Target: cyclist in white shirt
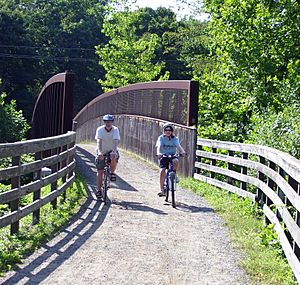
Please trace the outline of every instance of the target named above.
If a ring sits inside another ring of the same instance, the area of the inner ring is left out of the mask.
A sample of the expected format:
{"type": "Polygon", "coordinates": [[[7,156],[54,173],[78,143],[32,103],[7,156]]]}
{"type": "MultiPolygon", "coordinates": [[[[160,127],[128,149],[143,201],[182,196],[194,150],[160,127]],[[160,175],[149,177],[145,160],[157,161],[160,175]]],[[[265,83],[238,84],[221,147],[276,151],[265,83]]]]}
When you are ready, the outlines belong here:
{"type": "Polygon", "coordinates": [[[104,125],[98,127],[96,131],[95,138],[97,140],[96,159],[95,161],[97,170],[97,181],[98,191],[96,195],[98,198],[102,198],[102,189],[103,171],[105,166],[104,155],[110,152],[111,166],[111,173],[110,180],[115,182],[116,178],[115,173],[119,157],[118,148],[117,150],[120,139],[119,129],[115,126],[113,124],[114,119],[113,115],[108,114],[103,116],[104,125]]]}

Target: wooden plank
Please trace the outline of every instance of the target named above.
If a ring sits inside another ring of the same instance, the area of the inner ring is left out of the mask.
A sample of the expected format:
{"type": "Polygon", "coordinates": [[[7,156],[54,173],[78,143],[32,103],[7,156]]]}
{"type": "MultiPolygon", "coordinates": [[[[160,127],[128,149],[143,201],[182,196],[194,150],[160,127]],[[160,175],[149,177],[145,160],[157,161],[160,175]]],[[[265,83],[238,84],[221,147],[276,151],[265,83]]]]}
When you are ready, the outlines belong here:
{"type": "MultiPolygon", "coordinates": [[[[230,171],[230,170],[218,167],[196,162],[197,167],[208,170],[212,167],[214,172],[224,175],[229,175],[236,179],[252,184],[257,187],[261,189],[264,193],[273,203],[277,208],[281,215],[283,220],[286,225],[288,230],[292,235],[294,239],[299,246],[300,238],[300,228],[296,224],[291,215],[287,209],[286,206],[273,190],[269,188],[267,184],[257,178],[241,174],[234,171],[230,171]]],[[[196,178],[199,177],[198,174],[194,174],[196,178]]],[[[210,179],[205,182],[209,183],[210,179]]]]}
{"type": "Polygon", "coordinates": [[[235,164],[256,170],[271,178],[285,194],[294,207],[299,211],[300,209],[300,197],[295,191],[287,182],[284,178],[275,171],[267,166],[255,161],[247,160],[243,160],[242,158],[234,157],[229,156],[220,154],[216,154],[209,152],[202,151],[196,150],[196,154],[202,157],[209,158],[214,158],[218,160],[230,162],[235,164]]]}
{"type": "Polygon", "coordinates": [[[263,209],[264,213],[270,221],[271,223],[275,225],[274,229],[278,235],[278,238],[282,247],[289,264],[290,265],[295,276],[299,284],[300,282],[300,263],[297,257],[294,253],[290,244],[279,221],[276,216],[272,211],[267,205],[264,205],[263,209]]]}
{"type": "Polygon", "coordinates": [[[217,166],[213,166],[202,163],[200,163],[196,162],[195,165],[201,169],[203,169],[209,171],[213,171],[220,174],[227,176],[231,176],[231,177],[241,181],[243,181],[253,185],[259,188],[272,200],[274,204],[284,206],[284,204],[273,190],[268,187],[265,183],[257,178],[248,176],[234,171],[222,168],[217,166]]]}
{"type": "Polygon", "coordinates": [[[258,145],[237,143],[226,141],[219,141],[207,139],[198,139],[197,143],[203,146],[214,147],[219,149],[235,151],[240,152],[245,152],[254,154],[260,156],[262,156],[271,161],[272,161],[283,169],[296,180],[299,182],[300,180],[300,161],[288,154],[278,150],[265,146],[258,145]]]}
{"type": "Polygon", "coordinates": [[[19,198],[23,196],[33,192],[47,185],[56,181],[64,176],[74,169],[76,164],[74,160],[71,163],[64,168],[55,173],[53,173],[50,175],[41,179],[22,186],[18,188],[15,188],[5,192],[0,193],[0,204],[3,204],[19,198]]]}
{"type": "Polygon", "coordinates": [[[8,225],[17,221],[35,211],[50,202],[54,200],[65,191],[66,191],[67,188],[73,184],[75,177],[75,175],[70,178],[67,179],[66,183],[61,186],[55,191],[54,191],[42,198],[18,210],[8,214],[1,217],[0,218],[0,228],[8,225]]]}
{"type": "Polygon", "coordinates": [[[39,170],[44,167],[59,163],[60,163],[64,160],[70,155],[74,155],[76,151],[76,147],[75,146],[69,150],[65,151],[53,156],[42,159],[42,158],[36,161],[22,165],[9,167],[5,169],[1,169],[0,172],[0,180],[9,179],[16,176],[22,176],[39,170]]]}
{"type": "Polygon", "coordinates": [[[74,142],[76,139],[76,133],[71,131],[62,135],[51,137],[39,139],[30,140],[26,141],[11,143],[0,144],[0,158],[17,156],[21,156],[23,154],[34,153],[51,149],[74,142]]]}
{"type": "Polygon", "coordinates": [[[255,201],[255,194],[245,191],[235,186],[229,184],[225,182],[215,179],[202,175],[195,173],[194,176],[194,178],[201,181],[212,185],[226,190],[236,194],[239,196],[244,197],[246,197],[252,200],[253,201],[255,201]]]}

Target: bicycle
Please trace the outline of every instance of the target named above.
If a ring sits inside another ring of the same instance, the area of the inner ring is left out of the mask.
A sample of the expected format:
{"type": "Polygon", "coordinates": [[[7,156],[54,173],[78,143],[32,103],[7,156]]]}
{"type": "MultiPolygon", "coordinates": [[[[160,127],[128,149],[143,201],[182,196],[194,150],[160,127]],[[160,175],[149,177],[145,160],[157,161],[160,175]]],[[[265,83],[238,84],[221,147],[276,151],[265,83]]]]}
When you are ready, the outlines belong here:
{"type": "MultiPolygon", "coordinates": [[[[111,169],[110,162],[111,164],[110,153],[112,152],[107,152],[109,153],[104,154],[104,159],[105,165],[103,171],[102,189],[102,198],[105,205],[107,204],[107,191],[110,186],[110,179],[111,169]]],[[[101,196],[97,196],[97,197],[99,200],[101,196]]]]}
{"type": "Polygon", "coordinates": [[[173,160],[174,158],[178,158],[184,156],[180,154],[170,155],[163,154],[162,157],[163,158],[168,158],[169,162],[169,164],[165,178],[165,192],[166,196],[165,201],[168,202],[169,195],[170,189],[171,191],[172,203],[172,207],[175,208],[176,208],[175,194],[176,188],[176,173],[174,169],[173,160]]]}

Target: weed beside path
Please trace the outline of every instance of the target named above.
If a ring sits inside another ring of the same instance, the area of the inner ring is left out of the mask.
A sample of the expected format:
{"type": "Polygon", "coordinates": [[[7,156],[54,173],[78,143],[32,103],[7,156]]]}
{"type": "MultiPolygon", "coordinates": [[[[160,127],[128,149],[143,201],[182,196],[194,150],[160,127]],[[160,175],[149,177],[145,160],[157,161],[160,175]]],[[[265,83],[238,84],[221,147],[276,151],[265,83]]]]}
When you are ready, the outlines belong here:
{"type": "Polygon", "coordinates": [[[294,280],[292,271],[283,255],[279,242],[276,239],[276,235],[272,229],[272,226],[265,227],[260,209],[248,199],[240,199],[237,195],[226,192],[217,188],[193,179],[184,179],[180,182],[181,186],[192,190],[199,195],[205,198],[215,211],[223,217],[229,229],[230,238],[235,246],[244,253],[244,258],[240,261],[243,267],[252,279],[254,284],[275,285],[292,285],[297,284],[294,280]]]}

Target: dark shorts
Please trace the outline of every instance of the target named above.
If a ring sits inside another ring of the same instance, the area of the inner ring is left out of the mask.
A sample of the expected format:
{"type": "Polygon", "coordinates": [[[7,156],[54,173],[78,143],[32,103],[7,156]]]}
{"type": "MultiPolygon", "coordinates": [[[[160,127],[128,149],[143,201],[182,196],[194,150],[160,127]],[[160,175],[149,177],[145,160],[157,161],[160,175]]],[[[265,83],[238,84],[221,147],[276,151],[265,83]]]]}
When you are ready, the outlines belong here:
{"type": "MultiPolygon", "coordinates": [[[[159,159],[159,164],[160,168],[168,168],[169,166],[170,158],[166,157],[162,157],[164,158],[159,159]]],[[[177,157],[175,157],[171,160],[177,160],[177,157]]]]}
{"type": "MultiPolygon", "coordinates": [[[[103,170],[105,166],[105,162],[104,158],[103,160],[101,160],[96,157],[95,160],[95,164],[98,171],[101,170],[103,170]]],[[[116,159],[118,163],[118,161],[120,156],[118,150],[117,152],[117,156],[116,159]]]]}

